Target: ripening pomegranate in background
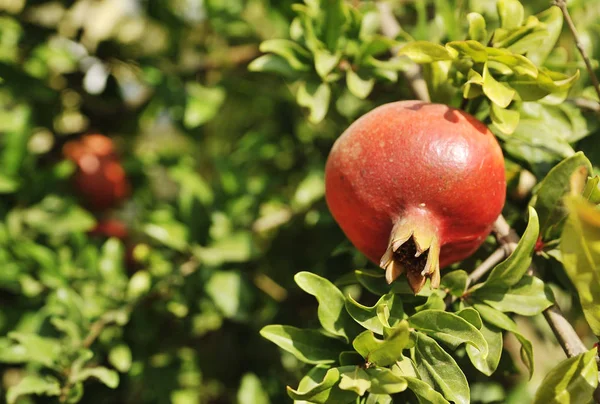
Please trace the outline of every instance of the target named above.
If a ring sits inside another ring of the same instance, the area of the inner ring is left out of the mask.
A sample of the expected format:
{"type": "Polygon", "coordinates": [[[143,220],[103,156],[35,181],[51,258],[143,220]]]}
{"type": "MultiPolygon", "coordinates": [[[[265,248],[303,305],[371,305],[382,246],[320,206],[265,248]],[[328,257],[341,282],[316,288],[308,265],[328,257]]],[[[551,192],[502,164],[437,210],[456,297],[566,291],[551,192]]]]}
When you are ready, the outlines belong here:
{"type": "Polygon", "coordinates": [[[332,215],[353,244],[371,260],[385,269],[388,283],[393,282],[401,273],[405,273],[414,292],[419,293],[427,278],[431,278],[431,287],[438,287],[440,282],[440,268],[468,257],[482,244],[502,210],[505,199],[506,185],[503,155],[498,142],[484,124],[465,112],[443,105],[412,101],[402,101],[383,105],[361,117],[346,130],[333,146],[326,165],[326,200],[332,215]]]}
{"type": "Polygon", "coordinates": [[[83,136],[81,139],[67,142],[63,149],[64,155],[76,163],[78,168],[74,178],[74,183],[78,192],[87,204],[93,209],[99,211],[108,209],[117,205],[125,199],[129,193],[130,186],[111,139],[105,136],[97,134],[83,136]]]}

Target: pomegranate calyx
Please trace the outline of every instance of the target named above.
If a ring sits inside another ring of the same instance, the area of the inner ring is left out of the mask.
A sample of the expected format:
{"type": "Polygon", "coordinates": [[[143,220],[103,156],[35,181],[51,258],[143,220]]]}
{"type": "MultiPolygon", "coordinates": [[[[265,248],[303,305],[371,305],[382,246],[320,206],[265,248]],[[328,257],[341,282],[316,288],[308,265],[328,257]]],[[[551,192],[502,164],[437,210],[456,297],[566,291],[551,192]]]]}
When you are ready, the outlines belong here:
{"type": "Polygon", "coordinates": [[[427,278],[431,278],[431,288],[439,288],[440,280],[440,268],[439,264],[440,244],[437,227],[432,222],[427,212],[421,210],[418,214],[403,217],[393,226],[390,236],[390,240],[386,251],[381,258],[380,265],[386,272],[386,281],[390,284],[403,273],[405,273],[410,286],[416,295],[424,286],[427,278]]]}

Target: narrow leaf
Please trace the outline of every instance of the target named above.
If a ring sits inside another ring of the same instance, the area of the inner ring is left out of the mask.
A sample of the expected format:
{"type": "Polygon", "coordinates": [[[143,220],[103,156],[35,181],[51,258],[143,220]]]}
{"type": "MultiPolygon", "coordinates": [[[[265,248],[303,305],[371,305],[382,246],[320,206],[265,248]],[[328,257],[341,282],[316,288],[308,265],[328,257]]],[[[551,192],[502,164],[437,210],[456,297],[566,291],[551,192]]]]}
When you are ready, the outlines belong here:
{"type": "Polygon", "coordinates": [[[493,325],[483,324],[480,331],[487,343],[488,349],[488,356],[483,356],[481,352],[471,345],[466,345],[466,351],[471,362],[479,371],[488,376],[491,376],[497,368],[501,357],[503,345],[503,338],[501,330],[493,325]]]}
{"type": "Polygon", "coordinates": [[[387,368],[368,368],[366,371],[370,379],[371,385],[370,392],[377,394],[395,394],[404,391],[409,386],[405,378],[396,374],[387,368]]]}
{"type": "Polygon", "coordinates": [[[543,404],[586,403],[591,401],[595,390],[598,384],[598,369],[596,361],[597,349],[591,349],[591,350],[571,358],[565,360],[552,369],[544,379],[539,387],[534,399],[534,404],[543,404]]]}
{"type": "Polygon", "coordinates": [[[330,338],[315,330],[300,329],[292,326],[274,325],[267,325],[260,332],[261,336],[269,340],[290,353],[300,360],[306,363],[317,364],[322,364],[333,363],[337,360],[339,353],[343,350],[343,345],[337,340],[330,338]]]}
{"type": "Polygon", "coordinates": [[[421,64],[431,63],[436,61],[447,60],[452,60],[454,57],[445,47],[431,42],[423,41],[415,41],[407,44],[399,50],[398,55],[406,56],[415,62],[421,64]]]}
{"type": "Polygon", "coordinates": [[[319,320],[324,329],[334,335],[341,336],[348,342],[349,338],[348,331],[350,327],[355,325],[345,309],[345,304],[346,300],[340,290],[328,280],[315,274],[308,272],[299,272],[294,277],[295,281],[302,290],[316,297],[317,301],[319,302],[318,311],[319,320]]]}
{"type": "Polygon", "coordinates": [[[540,227],[540,233],[543,236],[566,217],[568,212],[563,202],[564,196],[569,193],[571,186],[571,177],[576,173],[584,179],[592,173],[592,165],[585,155],[581,152],[577,152],[572,156],[565,159],[553,167],[546,176],[534,190],[535,195],[531,203],[535,208],[539,215],[540,227]]]}
{"type": "Polygon", "coordinates": [[[417,368],[423,380],[427,382],[441,392],[445,398],[458,404],[468,404],[470,395],[468,382],[464,374],[454,359],[439,346],[435,340],[419,332],[415,332],[416,340],[414,358],[417,368]]]}
{"type": "Polygon", "coordinates": [[[388,366],[396,362],[402,356],[402,352],[409,342],[409,335],[408,324],[406,321],[402,321],[395,327],[389,330],[388,334],[384,340],[377,339],[371,331],[366,331],[357,336],[353,342],[353,346],[357,352],[359,352],[367,362],[380,366],[388,366]]]}
{"type": "Polygon", "coordinates": [[[479,330],[465,319],[455,314],[440,310],[426,310],[418,312],[409,318],[409,325],[414,328],[430,336],[435,339],[444,343],[455,349],[459,346],[465,343],[471,345],[481,352],[484,358],[487,356],[488,349],[487,343],[479,330]]]}
{"type": "Polygon", "coordinates": [[[483,79],[483,93],[493,102],[503,108],[507,107],[515,96],[515,90],[502,83],[498,82],[489,71],[487,63],[485,63],[483,67],[483,71],[482,75],[483,79]]]}
{"type": "Polygon", "coordinates": [[[377,334],[381,335],[383,334],[384,324],[378,319],[377,310],[380,307],[386,306],[389,311],[388,324],[394,325],[405,317],[402,302],[394,293],[388,293],[381,297],[377,303],[371,307],[361,305],[350,296],[349,295],[345,305],[347,311],[355,321],[368,330],[372,331],[377,334]]]}
{"type": "Polygon", "coordinates": [[[531,264],[533,251],[538,237],[539,229],[539,223],[537,213],[533,207],[529,207],[529,221],[526,229],[516,248],[513,252],[507,259],[496,266],[490,274],[484,285],[487,286],[504,286],[508,287],[517,283],[524,275],[531,264]]]}
{"type": "Polygon", "coordinates": [[[510,312],[526,316],[533,316],[539,314],[547,308],[554,304],[554,300],[552,292],[549,288],[543,281],[536,277],[526,275],[516,284],[509,288],[505,288],[497,286],[484,286],[474,291],[471,296],[486,303],[490,306],[502,312],[510,312]]]}
{"type": "Polygon", "coordinates": [[[596,206],[579,197],[570,197],[568,201],[568,206],[571,212],[563,229],[560,244],[563,265],[571,281],[577,290],[582,307],[587,321],[595,335],[600,335],[600,312],[598,308],[600,304],[600,212],[596,206]]]}

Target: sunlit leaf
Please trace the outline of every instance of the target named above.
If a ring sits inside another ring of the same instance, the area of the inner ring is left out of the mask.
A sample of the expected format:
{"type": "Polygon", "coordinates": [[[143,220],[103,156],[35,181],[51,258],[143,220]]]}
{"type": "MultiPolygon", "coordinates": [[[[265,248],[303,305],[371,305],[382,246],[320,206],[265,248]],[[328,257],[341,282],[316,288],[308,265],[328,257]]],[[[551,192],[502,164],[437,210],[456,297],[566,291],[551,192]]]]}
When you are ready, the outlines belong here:
{"type": "Polygon", "coordinates": [[[596,361],[597,350],[594,348],[589,351],[565,360],[560,363],[549,372],[542,382],[536,393],[533,403],[538,404],[587,403],[591,401],[594,392],[598,384],[598,369],[596,361]]]}

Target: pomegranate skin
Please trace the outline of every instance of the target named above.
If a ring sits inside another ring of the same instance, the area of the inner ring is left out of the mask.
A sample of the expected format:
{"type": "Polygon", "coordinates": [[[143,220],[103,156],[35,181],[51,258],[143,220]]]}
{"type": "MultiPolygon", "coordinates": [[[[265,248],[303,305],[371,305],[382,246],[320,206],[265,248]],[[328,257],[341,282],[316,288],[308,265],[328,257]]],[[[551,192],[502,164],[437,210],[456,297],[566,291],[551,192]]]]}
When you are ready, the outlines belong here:
{"type": "Polygon", "coordinates": [[[384,267],[388,282],[393,281],[401,272],[405,272],[415,293],[423,287],[426,276],[431,278],[433,288],[439,284],[439,269],[470,256],[484,241],[504,206],[506,186],[503,154],[497,140],[484,124],[465,112],[443,105],[426,103],[419,101],[400,101],[378,107],[355,121],[336,141],[328,158],[325,175],[327,204],[334,218],[351,242],[372,261],[384,267]],[[406,242],[411,239],[414,243],[411,252],[406,242]],[[390,268],[392,262],[396,262],[396,268],[390,268]],[[399,256],[402,244],[406,247],[399,256]]]}
{"type": "Polygon", "coordinates": [[[63,151],[65,157],[75,162],[78,168],[73,179],[74,186],[80,196],[89,207],[96,211],[103,211],[115,207],[128,197],[130,190],[130,185],[119,158],[116,153],[111,138],[98,134],[84,135],[81,139],[71,141],[65,144],[63,151]]]}

